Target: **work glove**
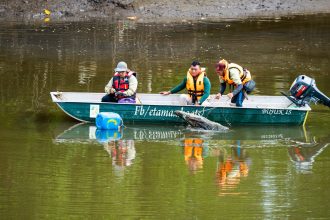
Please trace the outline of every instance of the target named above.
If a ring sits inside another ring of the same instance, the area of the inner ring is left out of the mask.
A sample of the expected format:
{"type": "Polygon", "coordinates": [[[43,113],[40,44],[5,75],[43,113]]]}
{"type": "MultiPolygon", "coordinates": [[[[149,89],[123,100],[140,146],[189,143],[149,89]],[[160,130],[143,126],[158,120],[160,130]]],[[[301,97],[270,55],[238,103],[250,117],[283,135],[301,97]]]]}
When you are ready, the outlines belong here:
{"type": "Polygon", "coordinates": [[[119,91],[115,93],[115,96],[126,96],[126,94],[122,92],[119,91]]]}
{"type": "Polygon", "coordinates": [[[117,92],[116,91],[114,88],[110,88],[109,93],[109,94],[113,94],[117,92]]]}

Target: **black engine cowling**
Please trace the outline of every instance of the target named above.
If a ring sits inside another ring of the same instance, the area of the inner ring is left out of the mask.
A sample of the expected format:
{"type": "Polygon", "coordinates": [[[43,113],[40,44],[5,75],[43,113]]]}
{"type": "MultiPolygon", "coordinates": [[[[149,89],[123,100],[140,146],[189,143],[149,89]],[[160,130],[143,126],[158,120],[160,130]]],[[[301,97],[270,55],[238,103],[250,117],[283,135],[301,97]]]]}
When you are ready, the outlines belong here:
{"type": "Polygon", "coordinates": [[[303,106],[307,104],[312,101],[316,103],[318,102],[329,107],[330,107],[330,99],[317,88],[316,85],[315,80],[305,75],[299,75],[292,84],[289,91],[290,95],[283,94],[298,106],[303,106]]]}

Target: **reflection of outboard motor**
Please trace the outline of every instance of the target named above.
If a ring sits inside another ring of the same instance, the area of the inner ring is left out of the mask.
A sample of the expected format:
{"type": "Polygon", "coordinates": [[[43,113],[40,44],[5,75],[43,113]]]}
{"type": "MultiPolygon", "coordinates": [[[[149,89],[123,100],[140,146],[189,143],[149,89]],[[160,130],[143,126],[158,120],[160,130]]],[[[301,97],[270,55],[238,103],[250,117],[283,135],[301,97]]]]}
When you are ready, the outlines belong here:
{"type": "Polygon", "coordinates": [[[281,93],[284,95],[290,100],[298,106],[303,106],[308,103],[312,101],[316,103],[319,102],[324,105],[330,107],[330,101],[329,97],[328,97],[320,91],[318,89],[316,86],[315,80],[309,77],[304,75],[299,75],[292,84],[290,90],[290,95],[288,95],[284,93],[281,93]]]}

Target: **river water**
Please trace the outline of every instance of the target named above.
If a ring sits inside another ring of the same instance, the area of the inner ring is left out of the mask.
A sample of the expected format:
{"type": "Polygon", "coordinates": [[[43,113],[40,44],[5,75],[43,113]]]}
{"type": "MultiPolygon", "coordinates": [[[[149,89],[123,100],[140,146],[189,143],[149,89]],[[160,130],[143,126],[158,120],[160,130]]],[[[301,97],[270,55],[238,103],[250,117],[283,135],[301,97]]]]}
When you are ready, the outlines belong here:
{"type": "Polygon", "coordinates": [[[32,24],[9,22],[0,24],[0,213],[3,219],[69,218],[144,219],[256,219],[326,219],[330,217],[329,196],[330,143],[329,108],[312,104],[312,110],[304,127],[272,126],[234,126],[228,134],[192,130],[183,126],[161,125],[128,125],[120,132],[98,132],[93,124],[80,124],[67,117],[50,99],[49,91],[72,91],[95,92],[102,91],[118,61],[125,60],[131,69],[138,71],[139,92],[154,93],[169,89],[181,81],[193,60],[199,60],[208,70],[208,76],[212,83],[212,94],[218,91],[218,80],[213,70],[215,63],[222,57],[250,69],[257,84],[255,95],[280,95],[280,91],[287,91],[296,76],[306,74],[315,78],[318,88],[330,96],[329,77],[330,61],[330,15],[292,17],[273,20],[226,21],[219,23],[204,22],[177,24],[139,24],[132,21],[104,21],[63,23],[39,22],[32,24]]]}

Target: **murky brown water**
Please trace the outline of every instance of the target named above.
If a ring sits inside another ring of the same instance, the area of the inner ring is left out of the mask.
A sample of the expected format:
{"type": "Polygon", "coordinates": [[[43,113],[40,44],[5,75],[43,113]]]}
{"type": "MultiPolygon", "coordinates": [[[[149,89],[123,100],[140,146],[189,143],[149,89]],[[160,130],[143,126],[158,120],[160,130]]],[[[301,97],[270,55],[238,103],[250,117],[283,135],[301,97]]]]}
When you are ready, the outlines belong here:
{"type": "Polygon", "coordinates": [[[289,88],[296,76],[303,73],[315,78],[319,89],[329,96],[330,42],[330,17],[325,15],[308,17],[298,17],[279,20],[165,25],[141,24],[126,21],[113,24],[105,21],[98,21],[87,23],[43,23],[32,25],[9,23],[0,24],[0,211],[0,215],[7,219],[20,218],[129,218],[199,219],[296,218],[328,218],[330,214],[328,202],[330,195],[329,185],[330,153],[328,146],[330,141],[329,108],[317,105],[310,114],[305,127],[250,127],[233,127],[231,132],[227,134],[204,132],[173,126],[128,125],[121,133],[98,133],[93,125],[79,125],[68,118],[50,100],[49,91],[103,91],[104,86],[111,76],[111,71],[120,60],[125,60],[131,68],[138,72],[139,92],[154,93],[170,88],[181,80],[192,60],[197,59],[208,68],[208,75],[212,83],[212,94],[218,91],[218,81],[213,71],[214,63],[221,57],[238,63],[250,69],[257,84],[256,93],[261,95],[278,95],[289,88]]]}

